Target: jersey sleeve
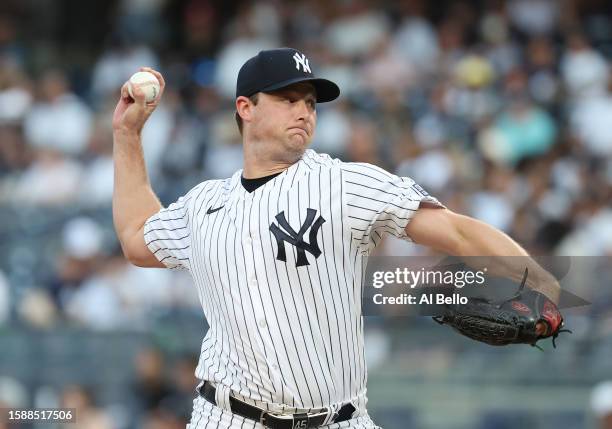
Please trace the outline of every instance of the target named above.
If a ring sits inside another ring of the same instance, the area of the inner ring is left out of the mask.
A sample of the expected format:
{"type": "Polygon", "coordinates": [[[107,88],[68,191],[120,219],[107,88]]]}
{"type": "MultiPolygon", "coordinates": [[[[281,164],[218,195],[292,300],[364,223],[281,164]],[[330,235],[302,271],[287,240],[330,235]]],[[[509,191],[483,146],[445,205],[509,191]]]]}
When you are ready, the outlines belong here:
{"type": "Polygon", "coordinates": [[[162,209],[147,220],[144,227],[144,237],[145,243],[154,256],[168,268],[175,269],[189,269],[191,253],[191,226],[190,222],[193,216],[193,210],[195,198],[203,184],[200,184],[181,197],[177,201],[162,209]]]}
{"type": "Polygon", "coordinates": [[[371,251],[380,241],[385,233],[390,234],[398,238],[411,241],[410,237],[406,234],[405,229],[412,217],[420,207],[445,208],[435,197],[430,195],[411,178],[394,175],[379,167],[365,163],[343,163],[342,172],[345,204],[352,237],[365,252],[371,251]]]}

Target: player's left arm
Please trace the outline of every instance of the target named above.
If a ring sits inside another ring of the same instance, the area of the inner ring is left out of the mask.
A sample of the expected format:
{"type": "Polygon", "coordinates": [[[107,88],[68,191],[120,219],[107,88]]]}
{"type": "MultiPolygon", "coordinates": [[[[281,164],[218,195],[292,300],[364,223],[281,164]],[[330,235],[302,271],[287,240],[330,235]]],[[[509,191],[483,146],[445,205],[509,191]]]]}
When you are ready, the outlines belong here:
{"type": "MultiPolygon", "coordinates": [[[[445,254],[461,257],[491,256],[508,257],[519,256],[524,258],[488,258],[487,262],[494,262],[496,266],[492,268],[497,275],[504,276],[520,281],[523,272],[511,263],[519,260],[528,264],[530,279],[527,284],[534,289],[541,291],[553,301],[558,302],[559,296],[559,285],[552,275],[541,268],[517,242],[503,232],[483,222],[467,216],[459,214],[445,208],[429,208],[421,207],[414,215],[406,227],[405,232],[414,242],[431,248],[445,254]]],[[[471,257],[469,261],[475,260],[471,257]]]]}
{"type": "Polygon", "coordinates": [[[412,218],[405,229],[406,233],[414,242],[432,248],[437,251],[456,256],[528,256],[527,252],[517,243],[505,233],[483,222],[467,216],[459,214],[445,208],[427,208],[421,207],[412,218]]]}

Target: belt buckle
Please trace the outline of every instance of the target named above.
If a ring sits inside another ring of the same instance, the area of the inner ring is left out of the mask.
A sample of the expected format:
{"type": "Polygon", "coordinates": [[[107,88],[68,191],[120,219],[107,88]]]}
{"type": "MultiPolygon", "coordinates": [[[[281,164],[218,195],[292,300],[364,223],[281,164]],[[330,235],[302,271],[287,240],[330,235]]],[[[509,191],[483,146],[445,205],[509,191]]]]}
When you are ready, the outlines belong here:
{"type": "Polygon", "coordinates": [[[325,412],[311,413],[281,414],[263,413],[260,419],[261,424],[267,427],[266,422],[270,417],[275,420],[279,420],[284,422],[291,422],[291,429],[307,429],[310,427],[308,424],[310,420],[319,417],[324,417],[328,415],[328,411],[323,411],[325,412]]]}
{"type": "Polygon", "coordinates": [[[308,429],[308,425],[309,415],[306,413],[301,413],[299,414],[271,414],[269,415],[275,419],[280,420],[284,422],[291,422],[291,429],[308,429]]]}
{"type": "Polygon", "coordinates": [[[309,418],[309,414],[305,413],[303,414],[296,414],[292,415],[293,419],[292,429],[307,429],[308,427],[309,418]]]}

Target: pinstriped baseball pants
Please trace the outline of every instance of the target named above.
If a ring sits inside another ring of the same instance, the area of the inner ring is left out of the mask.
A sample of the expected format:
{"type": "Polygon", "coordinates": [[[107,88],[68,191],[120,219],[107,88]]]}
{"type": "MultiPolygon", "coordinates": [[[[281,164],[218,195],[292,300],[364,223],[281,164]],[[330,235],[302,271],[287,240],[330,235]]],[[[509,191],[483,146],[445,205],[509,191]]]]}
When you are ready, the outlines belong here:
{"type": "MultiPolygon", "coordinates": [[[[244,418],[212,404],[198,395],[193,402],[193,410],[191,420],[185,429],[266,429],[263,425],[253,420],[244,418]]],[[[323,429],[382,429],[373,423],[369,416],[361,416],[347,421],[319,427],[323,429]]]]}

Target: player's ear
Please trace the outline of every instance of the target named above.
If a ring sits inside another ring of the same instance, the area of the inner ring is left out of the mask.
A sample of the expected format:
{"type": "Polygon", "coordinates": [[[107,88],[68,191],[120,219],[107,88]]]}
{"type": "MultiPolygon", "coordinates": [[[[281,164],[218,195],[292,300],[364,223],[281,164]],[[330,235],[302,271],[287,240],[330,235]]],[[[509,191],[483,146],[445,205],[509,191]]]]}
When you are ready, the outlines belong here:
{"type": "Polygon", "coordinates": [[[247,97],[243,96],[239,96],[236,100],[236,111],[239,116],[244,120],[249,121],[252,116],[252,111],[253,103],[247,97]]]}

